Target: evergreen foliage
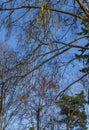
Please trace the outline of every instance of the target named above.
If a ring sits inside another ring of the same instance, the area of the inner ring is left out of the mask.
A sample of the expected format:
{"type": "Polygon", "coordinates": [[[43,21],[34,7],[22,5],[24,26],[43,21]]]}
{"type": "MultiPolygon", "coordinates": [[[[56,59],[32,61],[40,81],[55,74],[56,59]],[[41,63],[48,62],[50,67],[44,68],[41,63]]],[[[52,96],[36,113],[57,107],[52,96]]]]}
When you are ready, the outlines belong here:
{"type": "Polygon", "coordinates": [[[70,130],[68,129],[72,128],[71,129],[75,127],[76,128],[81,129],[81,128],[85,130],[87,130],[86,124],[87,120],[87,116],[85,110],[85,104],[86,102],[83,90],[81,93],[77,94],[74,96],[64,95],[61,100],[59,105],[61,109],[61,114],[64,115],[65,115],[64,121],[66,124],[66,129],[70,130]]]}

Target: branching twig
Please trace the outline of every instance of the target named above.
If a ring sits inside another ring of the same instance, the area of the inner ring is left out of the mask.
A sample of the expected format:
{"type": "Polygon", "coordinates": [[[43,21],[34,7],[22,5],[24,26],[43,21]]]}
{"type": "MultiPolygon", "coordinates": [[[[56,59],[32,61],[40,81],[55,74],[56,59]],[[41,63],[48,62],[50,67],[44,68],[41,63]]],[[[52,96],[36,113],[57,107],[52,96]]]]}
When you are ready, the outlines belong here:
{"type": "Polygon", "coordinates": [[[89,72],[85,74],[78,79],[71,83],[64,89],[60,92],[58,94],[55,99],[56,101],[59,96],[61,97],[65,92],[67,90],[76,83],[80,81],[82,79],[88,75],[89,75],[89,72]]]}

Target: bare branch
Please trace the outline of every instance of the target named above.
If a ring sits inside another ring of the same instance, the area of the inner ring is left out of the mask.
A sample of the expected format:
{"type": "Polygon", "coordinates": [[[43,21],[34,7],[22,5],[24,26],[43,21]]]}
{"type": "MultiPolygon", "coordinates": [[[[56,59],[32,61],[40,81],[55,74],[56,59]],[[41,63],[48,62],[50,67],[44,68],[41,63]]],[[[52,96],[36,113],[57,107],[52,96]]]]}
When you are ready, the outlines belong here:
{"type": "MultiPolygon", "coordinates": [[[[48,10],[55,12],[66,14],[80,19],[86,21],[88,19],[84,16],[79,15],[69,12],[65,11],[52,8],[44,7],[47,11],[48,10]]],[[[33,8],[31,9],[41,9],[41,6],[33,6],[30,5],[26,6],[20,6],[9,8],[0,8],[0,11],[7,11],[16,10],[29,8],[29,9],[33,8]]]]}

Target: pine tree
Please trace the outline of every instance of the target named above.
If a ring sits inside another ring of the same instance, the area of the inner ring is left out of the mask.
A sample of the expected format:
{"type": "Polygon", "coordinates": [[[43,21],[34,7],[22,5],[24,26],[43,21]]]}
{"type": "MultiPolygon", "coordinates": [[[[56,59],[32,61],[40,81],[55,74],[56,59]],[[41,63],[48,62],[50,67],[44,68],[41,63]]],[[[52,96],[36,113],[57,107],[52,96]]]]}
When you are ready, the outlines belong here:
{"type": "Polygon", "coordinates": [[[81,93],[77,94],[74,96],[64,95],[61,100],[59,104],[59,105],[61,109],[61,114],[64,115],[65,115],[63,122],[64,123],[66,123],[66,130],[70,130],[71,129],[73,130],[73,128],[84,129],[82,130],[87,130],[86,124],[87,120],[87,117],[85,111],[85,102],[86,104],[85,98],[83,90],[81,93]]]}

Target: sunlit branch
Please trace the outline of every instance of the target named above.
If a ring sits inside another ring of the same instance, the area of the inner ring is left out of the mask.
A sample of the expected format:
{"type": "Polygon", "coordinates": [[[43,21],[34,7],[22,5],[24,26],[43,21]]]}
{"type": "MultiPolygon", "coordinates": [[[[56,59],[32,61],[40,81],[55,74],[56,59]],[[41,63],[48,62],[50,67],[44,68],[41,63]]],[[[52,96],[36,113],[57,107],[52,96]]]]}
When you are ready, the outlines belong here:
{"type": "MultiPolygon", "coordinates": [[[[67,44],[64,44],[64,46],[60,48],[55,49],[51,51],[43,54],[38,54],[38,55],[36,55],[36,58],[41,56],[45,56],[49,54],[51,54],[53,53],[56,52],[57,53],[50,57],[51,57],[45,60],[41,63],[36,66],[33,69],[29,71],[25,74],[24,75],[14,76],[14,77],[13,76],[9,77],[10,78],[5,81],[5,83],[8,82],[8,80],[12,79],[12,78],[16,78],[16,77],[23,77],[23,78],[39,68],[40,67],[50,61],[50,60],[54,59],[56,57],[64,53],[65,52],[69,50],[72,48],[72,44],[77,41],[83,38],[85,38],[87,36],[79,37],[80,38],[74,39],[74,40],[67,44]],[[58,52],[59,50],[60,52],[58,52]],[[61,51],[60,50],[61,50],[61,51]]],[[[16,67],[21,65],[25,65],[23,60],[15,65],[14,67],[11,68],[12,71],[16,67]]],[[[73,47],[78,47],[79,48],[87,49],[86,47],[82,47],[82,46],[75,46],[73,45],[73,47]]],[[[30,56],[30,54],[26,56],[30,56]]],[[[28,63],[28,64],[31,64],[31,63],[28,63]]],[[[60,44],[61,44],[61,43],[60,44]]],[[[89,48],[88,49],[89,49],[89,48]]]]}
{"type": "Polygon", "coordinates": [[[80,1],[82,0],[76,0],[81,8],[88,17],[89,17],[89,9],[84,6],[84,4],[80,1]]]}
{"type": "MultiPolygon", "coordinates": [[[[53,12],[63,13],[64,14],[71,15],[72,16],[80,19],[86,21],[88,19],[84,16],[79,15],[69,12],[65,11],[52,8],[44,7],[46,10],[49,10],[53,12]]],[[[26,6],[20,6],[8,8],[0,8],[0,11],[7,11],[16,10],[29,8],[29,9],[33,8],[31,9],[41,9],[41,6],[33,6],[30,5],[26,6]]]]}

